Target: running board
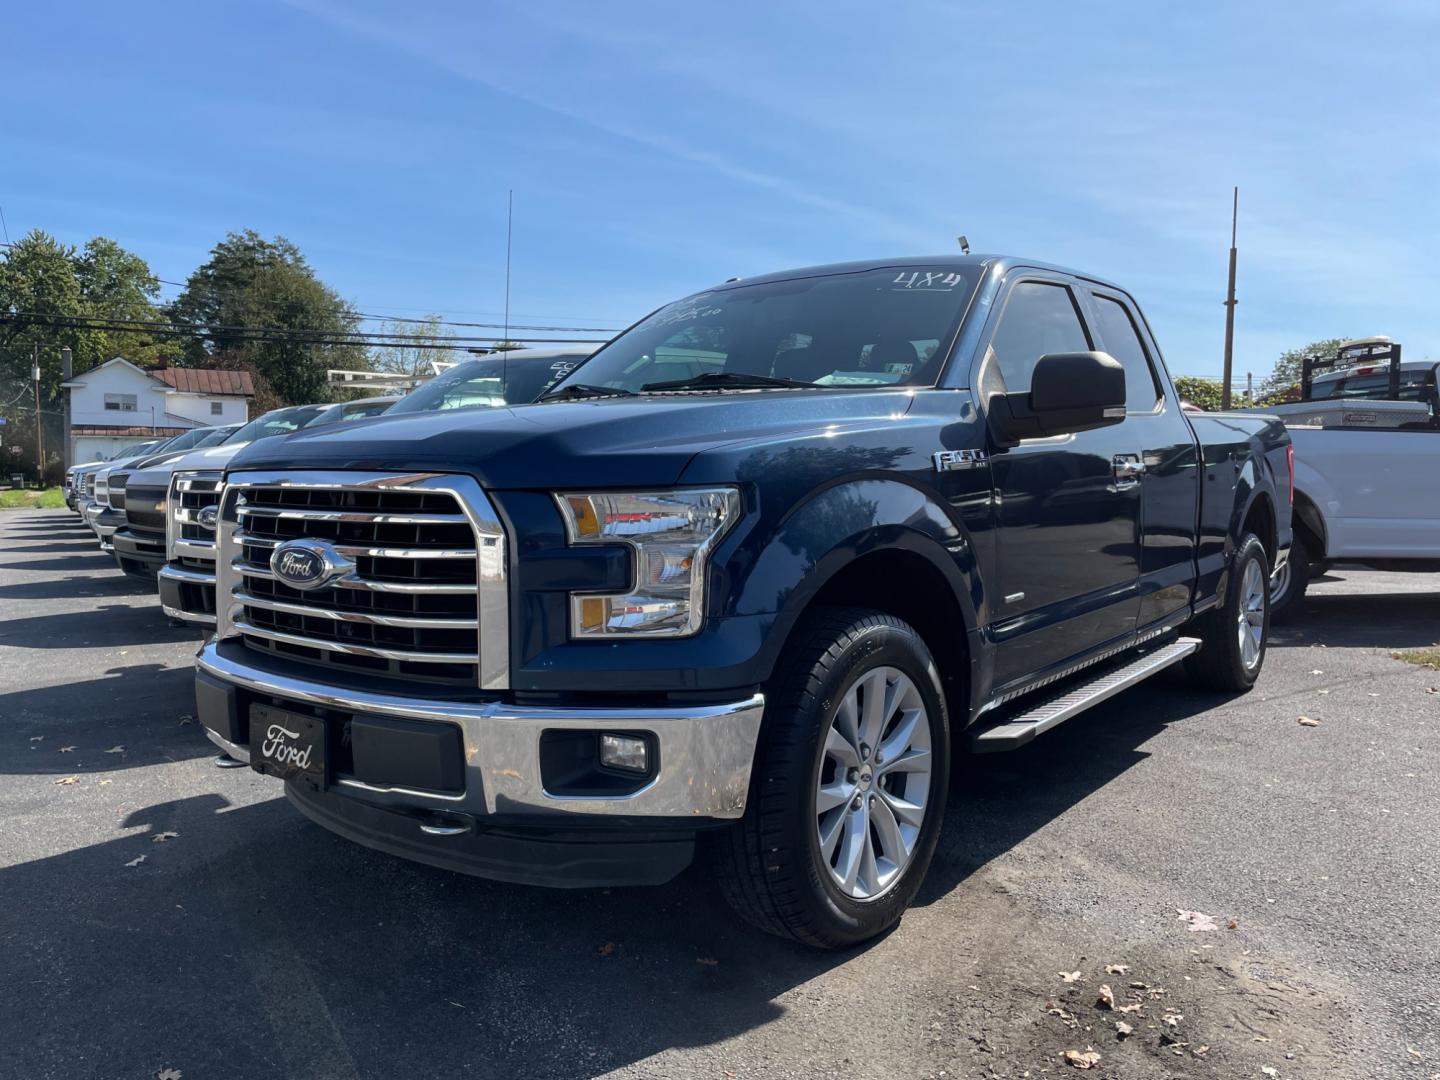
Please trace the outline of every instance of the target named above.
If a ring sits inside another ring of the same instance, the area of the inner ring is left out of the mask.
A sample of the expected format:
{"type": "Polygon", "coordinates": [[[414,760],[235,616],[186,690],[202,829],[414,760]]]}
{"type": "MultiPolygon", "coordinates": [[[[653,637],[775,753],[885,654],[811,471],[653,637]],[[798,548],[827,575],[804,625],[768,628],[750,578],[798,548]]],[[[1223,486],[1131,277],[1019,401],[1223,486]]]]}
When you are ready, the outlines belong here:
{"type": "Polygon", "coordinates": [[[1172,643],[1144,655],[1085,684],[1075,687],[1004,722],[984,729],[972,736],[972,748],[977,752],[990,752],[1015,749],[1055,726],[1129,688],[1197,651],[1202,643],[1196,638],[1180,638],[1172,643]]]}

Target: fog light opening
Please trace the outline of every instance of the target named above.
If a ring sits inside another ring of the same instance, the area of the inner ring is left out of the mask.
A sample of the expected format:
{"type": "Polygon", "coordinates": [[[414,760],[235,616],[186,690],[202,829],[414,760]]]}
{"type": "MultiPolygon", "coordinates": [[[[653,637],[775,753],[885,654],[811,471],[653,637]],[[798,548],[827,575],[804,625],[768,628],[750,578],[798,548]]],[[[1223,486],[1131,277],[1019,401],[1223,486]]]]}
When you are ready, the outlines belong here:
{"type": "Polygon", "coordinates": [[[601,733],[599,744],[599,756],[602,766],[640,775],[650,772],[650,755],[649,740],[643,735],[601,733]]]}

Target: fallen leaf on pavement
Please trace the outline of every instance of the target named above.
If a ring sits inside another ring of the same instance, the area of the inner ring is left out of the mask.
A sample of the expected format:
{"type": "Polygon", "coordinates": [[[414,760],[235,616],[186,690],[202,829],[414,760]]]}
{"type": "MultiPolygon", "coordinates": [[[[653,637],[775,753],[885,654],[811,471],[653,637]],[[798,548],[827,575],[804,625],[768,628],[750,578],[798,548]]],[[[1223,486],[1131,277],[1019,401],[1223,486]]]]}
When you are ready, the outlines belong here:
{"type": "Polygon", "coordinates": [[[1148,984],[1139,980],[1129,982],[1129,988],[1133,989],[1142,990],[1148,989],[1148,984]]]}
{"type": "Polygon", "coordinates": [[[1115,1001],[1113,993],[1109,985],[1102,984],[1099,989],[1096,1005],[1100,1008],[1108,1010],[1114,1010],[1115,1006],[1115,1001]]]}
{"type": "Polygon", "coordinates": [[[1139,1013],[1143,1008],[1143,1003],[1135,1003],[1117,1007],[1117,1011],[1124,1014],[1139,1013]]]}
{"type": "Polygon", "coordinates": [[[97,782],[97,785],[101,786],[113,783],[113,779],[102,779],[97,782]]]}
{"type": "Polygon", "coordinates": [[[1325,671],[1314,669],[1310,671],[1310,675],[1323,675],[1325,671]]]}
{"type": "Polygon", "coordinates": [[[1162,1015],[1161,1019],[1162,1023],[1170,1027],[1178,1026],[1179,1022],[1184,1019],[1183,1014],[1167,1011],[1162,1015]]]}
{"type": "Polygon", "coordinates": [[[1117,1038],[1124,1039],[1133,1033],[1133,1026],[1124,1021],[1117,1021],[1116,1026],[1117,1038]]]}
{"type": "Polygon", "coordinates": [[[1218,926],[1214,917],[1200,912],[1177,909],[1177,919],[1184,921],[1188,924],[1188,930],[1193,932],[1217,930],[1218,926]]]}
{"type": "Polygon", "coordinates": [[[146,861],[147,856],[143,854],[125,864],[126,867],[134,867],[138,866],[146,861]]]}
{"type": "Polygon", "coordinates": [[[122,745],[117,745],[103,752],[107,754],[116,754],[125,752],[125,747],[122,745]]]}
{"type": "Polygon", "coordinates": [[[1269,1066],[1263,1066],[1260,1071],[1265,1076],[1274,1078],[1279,1076],[1279,1072],[1275,1067],[1269,1066]]]}
{"type": "Polygon", "coordinates": [[[167,841],[170,839],[178,837],[178,832],[168,831],[163,831],[154,834],[151,839],[153,843],[159,843],[167,841]]]}
{"type": "Polygon", "coordinates": [[[1047,1015],[1057,1016],[1068,1028],[1075,1028],[1079,1026],[1079,1021],[1074,1015],[1058,1005],[1052,1002],[1047,1009],[1047,1015]]]}
{"type": "Polygon", "coordinates": [[[193,723],[194,717],[190,715],[184,715],[179,718],[178,725],[181,726],[185,726],[193,723]]]}
{"type": "Polygon", "coordinates": [[[1122,964],[1110,964],[1105,966],[1104,970],[1106,974],[1127,974],[1130,966],[1122,964]]]}
{"type": "Polygon", "coordinates": [[[1302,715],[1298,717],[1298,722],[1301,726],[1314,727],[1319,726],[1321,722],[1317,719],[1307,716],[1302,715]]]}
{"type": "Polygon", "coordinates": [[[56,779],[53,783],[59,785],[73,785],[79,782],[79,776],[70,776],[56,779]]]}
{"type": "Polygon", "coordinates": [[[43,741],[44,737],[43,735],[29,737],[29,741],[34,742],[43,741]]]}
{"type": "Polygon", "coordinates": [[[1208,1045],[1200,1045],[1192,1049],[1192,1054],[1197,1057],[1204,1057],[1208,1052],[1210,1048],[1208,1045]]]}
{"type": "Polygon", "coordinates": [[[1321,695],[1327,695],[1331,692],[1327,689],[1320,689],[1316,692],[1321,695]]]}
{"type": "Polygon", "coordinates": [[[167,1068],[156,1073],[156,1080],[182,1080],[182,1073],[180,1070],[167,1068]]]}
{"type": "Polygon", "coordinates": [[[65,753],[72,752],[77,748],[74,744],[69,746],[63,746],[58,748],[58,752],[65,753]]]}
{"type": "Polygon", "coordinates": [[[606,942],[599,947],[597,951],[599,956],[604,957],[612,956],[615,951],[616,946],[611,942],[606,942]]]}
{"type": "Polygon", "coordinates": [[[1227,929],[1232,930],[1237,930],[1239,926],[1238,920],[1231,918],[1227,925],[1227,929]]]}
{"type": "Polygon", "coordinates": [[[1096,1068],[1101,1060],[1101,1055],[1092,1048],[1087,1046],[1086,1051],[1067,1050],[1063,1052],[1062,1056],[1066,1063],[1078,1069],[1085,1070],[1096,1068]]]}
{"type": "Polygon", "coordinates": [[[1082,974],[1079,970],[1072,972],[1059,972],[1058,975],[1065,983],[1073,983],[1080,980],[1082,974]]]}

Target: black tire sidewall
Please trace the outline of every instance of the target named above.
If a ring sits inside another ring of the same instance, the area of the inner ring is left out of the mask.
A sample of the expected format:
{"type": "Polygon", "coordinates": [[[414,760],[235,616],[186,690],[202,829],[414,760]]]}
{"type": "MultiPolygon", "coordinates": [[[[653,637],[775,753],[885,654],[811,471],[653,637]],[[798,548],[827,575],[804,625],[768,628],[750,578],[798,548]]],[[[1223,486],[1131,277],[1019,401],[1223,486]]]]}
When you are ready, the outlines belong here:
{"type": "Polygon", "coordinates": [[[1310,578],[1311,566],[1308,548],[1302,538],[1297,535],[1293,537],[1287,563],[1289,570],[1288,588],[1279,598],[1271,597],[1270,618],[1272,622],[1285,621],[1295,617],[1301,609],[1310,578]]]}
{"type": "Polygon", "coordinates": [[[1269,562],[1263,543],[1254,534],[1246,534],[1235,557],[1220,620],[1220,633],[1224,634],[1228,646],[1226,652],[1234,673],[1236,682],[1248,688],[1256,682],[1263,668],[1268,648],[1270,627],[1273,617],[1269,596],[1269,562]],[[1261,568],[1265,606],[1265,617],[1259,655],[1253,668],[1245,668],[1239,644],[1237,627],[1243,596],[1245,571],[1250,562],[1258,560],[1261,568]]]}
{"type": "Polygon", "coordinates": [[[798,781],[791,810],[800,827],[791,834],[797,855],[804,853],[805,878],[811,901],[827,930],[842,941],[857,942],[873,936],[898,921],[920,887],[937,845],[948,792],[949,756],[948,720],[935,664],[917,633],[904,624],[889,618],[866,626],[825,675],[803,718],[807,731],[806,773],[798,781]],[[932,766],[926,816],[914,854],[899,883],[874,901],[856,901],[841,894],[821,858],[814,826],[814,792],[823,759],[823,744],[833,715],[843,696],[866,671],[885,666],[895,667],[913,680],[926,706],[931,736],[932,766]]]}

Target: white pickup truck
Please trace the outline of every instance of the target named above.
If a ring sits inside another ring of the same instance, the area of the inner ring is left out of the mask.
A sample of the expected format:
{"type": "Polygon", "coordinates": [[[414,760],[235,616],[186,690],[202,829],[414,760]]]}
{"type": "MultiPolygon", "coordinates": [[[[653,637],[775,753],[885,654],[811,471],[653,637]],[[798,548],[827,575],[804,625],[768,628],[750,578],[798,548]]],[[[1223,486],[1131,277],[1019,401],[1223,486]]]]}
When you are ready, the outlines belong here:
{"type": "Polygon", "coordinates": [[[1343,371],[1316,379],[1311,400],[1264,409],[1284,421],[1291,437],[1295,456],[1293,518],[1294,534],[1290,557],[1272,579],[1272,618],[1298,615],[1309,580],[1334,564],[1347,563],[1378,569],[1431,572],[1440,570],[1440,426],[1435,397],[1437,364],[1426,362],[1402,364],[1400,400],[1381,400],[1388,377],[1383,373],[1343,371]]]}

